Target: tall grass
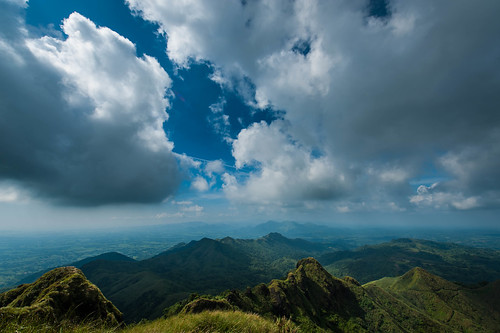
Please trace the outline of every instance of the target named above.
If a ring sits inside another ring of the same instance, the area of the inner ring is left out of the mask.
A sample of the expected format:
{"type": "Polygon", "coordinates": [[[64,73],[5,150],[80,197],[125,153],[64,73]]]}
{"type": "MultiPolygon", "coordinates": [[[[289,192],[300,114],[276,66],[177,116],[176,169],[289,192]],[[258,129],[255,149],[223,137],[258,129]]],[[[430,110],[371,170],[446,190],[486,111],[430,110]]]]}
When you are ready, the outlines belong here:
{"type": "Polygon", "coordinates": [[[125,329],[124,332],[129,333],[175,333],[179,332],[192,333],[214,333],[219,332],[242,333],[253,333],[257,332],[268,333],[292,333],[299,332],[295,325],[288,320],[279,320],[275,322],[271,320],[261,317],[255,314],[244,313],[239,311],[206,311],[198,314],[187,314],[179,315],[163,319],[159,319],[149,323],[138,324],[135,326],[125,329]]]}
{"type": "Polygon", "coordinates": [[[261,317],[255,314],[244,313],[239,311],[207,311],[197,314],[185,314],[159,319],[149,322],[144,322],[126,327],[122,327],[108,328],[96,323],[87,323],[79,324],[65,323],[54,326],[42,323],[25,321],[21,323],[11,322],[0,325],[0,332],[5,333],[119,333],[214,333],[218,332],[241,333],[300,333],[299,329],[289,320],[285,319],[279,319],[275,321],[261,317]]]}
{"type": "Polygon", "coordinates": [[[69,323],[63,323],[55,325],[33,321],[24,321],[21,323],[11,322],[0,324],[0,332],[5,333],[117,333],[121,331],[121,328],[117,327],[113,328],[103,326],[102,323],[83,323],[79,324],[69,323]]]}

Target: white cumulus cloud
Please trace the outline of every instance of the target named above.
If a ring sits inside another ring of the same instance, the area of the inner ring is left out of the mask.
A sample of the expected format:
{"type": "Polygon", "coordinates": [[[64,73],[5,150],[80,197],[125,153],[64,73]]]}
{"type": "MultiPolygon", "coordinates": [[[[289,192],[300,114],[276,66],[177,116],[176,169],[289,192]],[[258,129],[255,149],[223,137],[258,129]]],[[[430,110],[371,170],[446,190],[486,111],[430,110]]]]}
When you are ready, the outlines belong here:
{"type": "Polygon", "coordinates": [[[246,164],[256,168],[248,177],[227,172],[224,190],[232,199],[247,196],[252,200],[293,202],[300,199],[343,198],[340,207],[402,207],[413,204],[407,199],[412,196],[411,179],[426,178],[436,170],[450,180],[438,186],[444,199],[433,197],[432,202],[447,202],[434,207],[463,209],[500,205],[498,155],[494,155],[500,129],[499,97],[500,71],[498,60],[500,56],[499,21],[496,14],[500,9],[500,2],[493,0],[475,2],[460,0],[452,4],[427,0],[415,2],[399,0],[388,1],[391,15],[383,18],[368,17],[368,1],[263,0],[249,1],[179,1],[127,0],[130,8],[146,19],[158,23],[167,37],[167,54],[179,67],[188,67],[192,61],[207,61],[215,70],[212,79],[239,93],[246,102],[256,108],[270,107],[284,111],[283,119],[269,125],[255,124],[241,132],[232,146],[237,169],[246,164]],[[479,159],[472,163],[465,160],[471,149],[477,150],[479,159]],[[465,173],[451,163],[454,157],[465,173]],[[341,175],[348,180],[349,186],[342,185],[341,175]]]}
{"type": "Polygon", "coordinates": [[[172,152],[173,144],[166,137],[162,127],[168,116],[165,111],[169,106],[168,95],[172,81],[155,59],[148,56],[138,57],[133,43],[108,28],[98,27],[90,20],[77,13],[71,14],[62,24],[65,40],[52,37],[30,38],[18,7],[2,3],[0,12],[12,18],[10,30],[3,30],[0,39],[0,179],[9,179],[30,190],[34,196],[77,205],[96,205],[125,202],[159,202],[174,192],[180,181],[177,162],[172,152]]]}
{"type": "Polygon", "coordinates": [[[245,166],[258,166],[257,171],[251,173],[243,183],[236,182],[236,178],[226,175],[224,179],[225,190],[231,198],[259,203],[270,203],[278,201],[284,204],[292,203],[296,204],[304,200],[320,200],[331,199],[345,191],[346,183],[343,174],[336,170],[333,162],[327,157],[314,157],[307,148],[298,146],[282,131],[278,122],[268,125],[263,121],[241,131],[237,138],[233,143],[233,155],[236,160],[236,167],[241,168],[245,166]]]}
{"type": "Polygon", "coordinates": [[[206,191],[209,189],[209,185],[206,179],[200,176],[197,176],[191,183],[191,187],[196,190],[202,192],[206,191]]]}

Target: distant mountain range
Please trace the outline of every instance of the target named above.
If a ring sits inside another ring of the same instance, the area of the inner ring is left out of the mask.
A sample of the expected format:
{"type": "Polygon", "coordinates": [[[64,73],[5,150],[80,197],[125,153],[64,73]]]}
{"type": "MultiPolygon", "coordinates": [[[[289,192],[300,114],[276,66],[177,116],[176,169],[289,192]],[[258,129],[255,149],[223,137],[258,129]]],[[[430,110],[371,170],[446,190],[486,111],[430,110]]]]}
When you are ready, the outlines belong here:
{"type": "Polygon", "coordinates": [[[226,238],[215,240],[206,238],[186,244],[181,244],[152,258],[138,262],[129,260],[121,261],[95,260],[80,267],[89,279],[100,287],[104,294],[118,306],[128,321],[135,321],[144,318],[156,318],[160,316],[164,308],[188,296],[192,293],[214,294],[229,288],[242,288],[282,276],[291,268],[298,259],[308,255],[318,255],[330,250],[327,246],[306,241],[288,239],[276,233],[254,240],[226,238]]]}
{"type": "Polygon", "coordinates": [[[430,272],[452,281],[468,284],[473,284],[485,281],[492,281],[500,278],[500,251],[463,246],[451,243],[436,242],[423,240],[409,239],[404,238],[381,244],[364,246],[354,250],[338,251],[322,255],[317,258],[333,276],[352,276],[362,283],[372,281],[387,276],[398,276],[415,267],[421,267],[430,272]]]}
{"type": "MultiPolygon", "coordinates": [[[[300,258],[314,256],[324,265],[326,270],[336,276],[351,276],[363,283],[386,277],[401,275],[413,268],[419,266],[434,274],[442,276],[449,280],[467,284],[475,284],[484,281],[492,281],[500,278],[500,251],[466,247],[454,244],[408,239],[401,239],[377,245],[362,247],[352,251],[340,251],[323,243],[316,243],[298,239],[289,239],[278,233],[271,233],[266,236],[255,239],[236,239],[228,237],[215,240],[206,238],[188,243],[181,243],[147,260],[137,261],[118,253],[108,253],[75,262],[70,265],[80,268],[124,314],[125,321],[137,321],[143,318],[154,319],[162,315],[163,309],[187,297],[192,293],[205,294],[216,294],[228,289],[239,289],[284,277],[300,258]]],[[[22,283],[31,282],[42,274],[32,276],[22,283]]]]}
{"type": "MultiPolygon", "coordinates": [[[[203,321],[210,321],[212,325],[223,325],[225,321],[238,321],[253,320],[270,332],[295,332],[297,326],[301,331],[378,332],[452,332],[459,331],[482,332],[496,332],[500,321],[500,251],[466,247],[454,244],[408,239],[400,239],[377,245],[362,247],[352,251],[339,251],[322,243],[315,243],[300,239],[288,239],[277,232],[255,239],[236,239],[228,237],[220,239],[204,239],[179,244],[147,260],[137,261],[118,253],[107,253],[72,263],[81,268],[58,268],[47,273],[32,284],[25,284],[0,295],[0,327],[13,328],[12,324],[35,319],[45,321],[51,326],[63,322],[77,323],[92,319],[92,325],[117,324],[122,320],[122,315],[113,305],[123,312],[123,317],[128,322],[158,318],[165,314],[169,318],[156,320],[150,325],[188,325],[192,321],[204,326],[203,321]],[[340,279],[331,275],[327,270],[341,272],[340,279]],[[243,313],[254,313],[262,316],[257,319],[243,313]],[[206,310],[213,311],[200,317],[195,315],[206,310]],[[451,277],[459,285],[437,275],[451,277]]],[[[142,324],[140,332],[150,332],[149,324],[142,324]]]]}
{"type": "MultiPolygon", "coordinates": [[[[153,319],[161,316],[164,308],[194,293],[214,294],[229,288],[241,288],[282,276],[295,265],[296,261],[302,257],[326,253],[336,249],[321,243],[314,243],[299,239],[289,239],[276,232],[257,239],[235,239],[228,237],[216,240],[205,238],[198,241],[192,241],[187,244],[181,243],[149,259],[137,261],[116,252],[106,253],[68,264],[81,269],[92,282],[98,285],[105,295],[124,312],[124,316],[127,321],[137,321],[143,318],[153,319]]],[[[49,269],[29,276],[18,283],[31,283],[49,269]]]]}
{"type": "MultiPolygon", "coordinates": [[[[135,260],[124,255],[116,252],[110,252],[104,253],[99,255],[90,257],[74,262],[66,264],[60,267],[70,266],[78,268],[82,268],[86,264],[95,261],[99,260],[112,261],[135,261],[135,260]]],[[[38,279],[42,275],[54,269],[54,267],[26,276],[16,284],[24,284],[31,283],[38,279]]]]}
{"type": "Polygon", "coordinates": [[[22,279],[33,273],[65,265],[83,258],[92,257],[105,252],[119,252],[137,260],[147,259],[179,243],[206,238],[217,239],[229,236],[236,239],[254,239],[273,232],[277,232],[288,238],[299,238],[314,242],[324,243],[336,250],[353,250],[360,246],[371,244],[378,244],[400,238],[426,239],[436,241],[443,241],[482,248],[490,248],[500,250],[500,230],[475,229],[411,228],[401,226],[385,227],[377,226],[340,226],[288,221],[270,221],[256,225],[231,223],[215,224],[199,222],[133,227],[126,227],[92,230],[42,232],[0,233],[0,291],[5,288],[11,288],[22,279]]]}

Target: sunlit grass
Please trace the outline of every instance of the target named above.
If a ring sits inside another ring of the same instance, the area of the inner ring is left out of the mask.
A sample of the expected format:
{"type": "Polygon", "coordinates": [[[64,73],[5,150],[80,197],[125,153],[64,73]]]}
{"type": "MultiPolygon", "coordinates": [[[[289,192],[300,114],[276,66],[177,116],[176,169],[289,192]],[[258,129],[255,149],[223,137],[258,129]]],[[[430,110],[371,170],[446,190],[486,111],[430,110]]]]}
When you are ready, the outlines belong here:
{"type": "Polygon", "coordinates": [[[97,324],[87,323],[77,325],[68,323],[55,326],[33,322],[25,322],[21,324],[12,322],[5,325],[0,326],[1,333],[64,333],[143,333],[208,333],[224,332],[235,333],[297,333],[301,331],[289,320],[283,319],[279,319],[275,321],[261,317],[255,314],[244,313],[239,311],[206,311],[198,314],[184,314],[171,317],[165,319],[163,318],[148,322],[143,322],[126,327],[117,327],[113,328],[105,327],[97,324]]]}
{"type": "Polygon", "coordinates": [[[299,332],[295,325],[287,320],[282,320],[274,321],[263,318],[255,314],[244,313],[239,311],[208,311],[196,314],[187,314],[175,316],[164,319],[160,319],[147,323],[138,324],[123,331],[127,333],[159,333],[190,332],[194,333],[201,332],[205,333],[218,332],[251,333],[255,332],[272,333],[286,333],[299,332]]]}

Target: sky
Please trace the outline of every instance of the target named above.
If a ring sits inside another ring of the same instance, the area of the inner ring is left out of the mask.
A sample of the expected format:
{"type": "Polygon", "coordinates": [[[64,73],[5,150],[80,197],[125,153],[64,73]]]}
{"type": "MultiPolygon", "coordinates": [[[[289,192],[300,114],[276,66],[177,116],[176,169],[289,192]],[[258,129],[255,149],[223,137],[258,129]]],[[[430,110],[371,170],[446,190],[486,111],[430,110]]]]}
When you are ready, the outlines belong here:
{"type": "Polygon", "coordinates": [[[500,21],[498,0],[471,1],[335,0],[233,0],[227,1],[163,0],[0,0],[0,230],[74,228],[161,224],[194,221],[234,223],[255,223],[272,220],[351,225],[427,225],[500,227],[500,21]]]}

